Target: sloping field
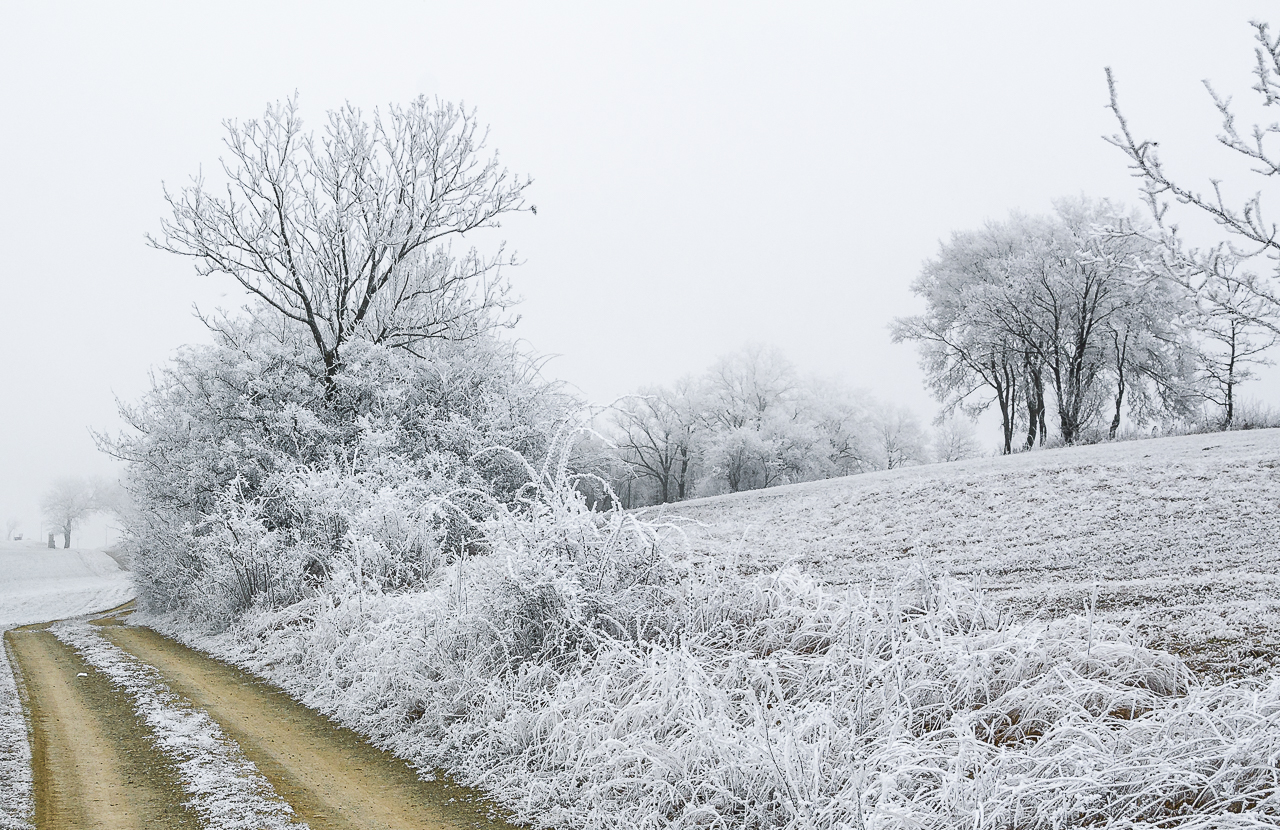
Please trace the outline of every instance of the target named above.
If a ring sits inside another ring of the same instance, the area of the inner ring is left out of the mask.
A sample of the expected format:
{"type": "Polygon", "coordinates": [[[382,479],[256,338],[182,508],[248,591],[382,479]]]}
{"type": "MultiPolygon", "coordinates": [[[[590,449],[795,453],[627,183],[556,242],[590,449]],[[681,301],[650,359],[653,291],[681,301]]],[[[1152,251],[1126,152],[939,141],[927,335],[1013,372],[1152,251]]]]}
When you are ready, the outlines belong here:
{"type": "Polygon", "coordinates": [[[934,574],[948,573],[986,591],[1002,607],[1024,617],[1055,617],[1084,612],[1092,600],[1098,617],[1132,629],[1149,643],[1182,655],[1194,669],[1209,676],[1258,675],[1280,660],[1280,429],[1173,437],[1037,452],[883,472],[686,502],[658,512],[685,518],[691,544],[698,552],[735,561],[741,570],[765,569],[789,562],[833,585],[890,585],[911,563],[923,563],[934,574]]]}
{"type": "Polygon", "coordinates": [[[130,574],[105,552],[88,549],[49,549],[40,541],[0,541],[0,629],[101,611],[117,606],[133,598],[134,588],[130,574]]]}

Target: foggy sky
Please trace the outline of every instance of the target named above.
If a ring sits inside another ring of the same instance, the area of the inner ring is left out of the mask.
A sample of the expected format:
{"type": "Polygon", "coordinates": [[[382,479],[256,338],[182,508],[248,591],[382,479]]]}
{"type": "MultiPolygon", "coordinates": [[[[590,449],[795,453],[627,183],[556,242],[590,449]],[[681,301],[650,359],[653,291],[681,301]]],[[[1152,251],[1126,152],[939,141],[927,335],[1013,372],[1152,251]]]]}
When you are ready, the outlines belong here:
{"type": "MultiPolygon", "coordinates": [[[[0,12],[0,348],[0,519],[15,514],[34,535],[39,494],[59,474],[117,474],[95,449],[88,429],[118,430],[114,399],[134,400],[148,387],[148,373],[182,345],[208,339],[191,308],[238,307],[242,297],[230,279],[198,279],[189,261],[145,247],[166,212],[160,183],[180,186],[201,169],[216,170],[224,120],[260,117],[267,103],[297,93],[310,126],[346,100],[367,110],[423,93],[475,106],[506,166],[536,180],[529,193],[539,212],[508,220],[499,233],[526,263],[510,275],[523,301],[516,333],[539,352],[558,354],[546,369],[597,402],[706,368],[717,356],[753,340],[776,344],[804,371],[836,376],[931,418],[937,406],[926,395],[913,346],[889,343],[889,320],[921,310],[908,285],[944,238],[1016,209],[1044,213],[1054,197],[1083,194],[1138,203],[1122,154],[1099,137],[1114,132],[1102,67],[1116,71],[1127,114],[1140,136],[1157,138],[1170,169],[1205,177],[1228,169],[1212,140],[1218,125],[1201,78],[1245,99],[1252,59],[1250,20],[1274,9],[1263,3],[1071,3],[1054,10],[1022,3],[647,3],[643,4],[385,3],[50,4],[9,1],[0,12]]],[[[1243,393],[1280,402],[1274,371],[1243,393]]]]}

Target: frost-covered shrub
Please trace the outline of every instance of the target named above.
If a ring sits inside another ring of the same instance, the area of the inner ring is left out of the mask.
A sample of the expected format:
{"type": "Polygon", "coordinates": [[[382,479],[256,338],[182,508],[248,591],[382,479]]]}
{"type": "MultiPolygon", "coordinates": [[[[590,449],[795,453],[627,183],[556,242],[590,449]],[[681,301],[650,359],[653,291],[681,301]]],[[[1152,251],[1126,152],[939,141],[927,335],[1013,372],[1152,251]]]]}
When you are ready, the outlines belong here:
{"type": "Polygon", "coordinates": [[[360,341],[346,343],[341,370],[331,378],[297,333],[272,329],[268,314],[220,323],[212,345],[185,349],[154,377],[152,390],[137,404],[121,408],[134,431],[106,442],[113,452],[130,462],[127,478],[135,509],[125,522],[125,545],[133,559],[141,605],[152,610],[184,611],[217,627],[256,603],[278,608],[298,600],[335,573],[347,573],[356,582],[394,591],[421,582],[443,559],[475,550],[477,525],[492,513],[492,505],[510,502],[529,478],[523,461],[481,450],[498,445],[535,459],[546,452],[547,437],[565,402],[553,387],[539,380],[531,362],[510,346],[491,339],[423,344],[412,354],[360,341]]]}
{"type": "Polygon", "coordinates": [[[418,765],[445,767],[466,782],[485,787],[525,820],[559,828],[890,828],[1243,827],[1280,820],[1280,685],[1202,687],[1175,657],[1143,647],[1122,630],[1087,618],[1013,624],[969,588],[916,571],[880,591],[833,590],[792,569],[752,574],[686,554],[678,527],[648,524],[627,513],[590,511],[554,456],[520,493],[481,524],[486,555],[446,558],[417,585],[392,592],[350,570],[334,570],[318,589],[287,608],[256,608],[221,636],[204,636],[174,615],[150,621],[252,669],[418,765]]]}

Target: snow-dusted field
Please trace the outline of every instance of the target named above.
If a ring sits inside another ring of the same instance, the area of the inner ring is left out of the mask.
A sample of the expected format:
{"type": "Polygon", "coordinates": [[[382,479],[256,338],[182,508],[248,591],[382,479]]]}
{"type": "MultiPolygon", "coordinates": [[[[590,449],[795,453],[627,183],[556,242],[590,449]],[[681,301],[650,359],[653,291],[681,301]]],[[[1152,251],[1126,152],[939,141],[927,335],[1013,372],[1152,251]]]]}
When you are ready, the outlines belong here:
{"type": "Polygon", "coordinates": [[[1280,429],[1160,438],[910,468],[682,503],[663,512],[694,520],[685,528],[696,550],[735,561],[747,571],[791,562],[832,585],[890,584],[912,562],[980,587],[1019,616],[1057,617],[1082,612],[1095,595],[1097,615],[1121,626],[1133,624],[1143,639],[1186,656],[1195,668],[1227,676],[1262,673],[1280,657],[1280,429]]]}
{"type": "Polygon", "coordinates": [[[109,556],[99,550],[50,548],[37,541],[0,541],[0,630],[14,626],[65,618],[109,609],[133,598],[134,590],[130,575],[109,556]]]}

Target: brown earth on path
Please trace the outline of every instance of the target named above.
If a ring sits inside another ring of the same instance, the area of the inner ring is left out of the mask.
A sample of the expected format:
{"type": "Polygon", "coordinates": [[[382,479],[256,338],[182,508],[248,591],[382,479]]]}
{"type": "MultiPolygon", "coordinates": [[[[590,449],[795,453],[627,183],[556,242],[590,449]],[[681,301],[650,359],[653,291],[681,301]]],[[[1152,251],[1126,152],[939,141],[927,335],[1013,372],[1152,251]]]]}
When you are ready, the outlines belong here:
{"type": "MultiPolygon", "coordinates": [[[[512,828],[478,792],[441,780],[424,782],[409,765],[288,697],[285,693],[231,666],[194,651],[150,629],[123,624],[127,610],[97,620],[102,634],[111,642],[157,670],[169,688],[214,719],[312,830],[458,830],[465,828],[508,830],[512,828]]],[[[37,830],[72,828],[196,828],[195,816],[181,807],[184,797],[168,759],[152,747],[149,732],[133,711],[131,699],[40,626],[7,633],[34,728],[33,757],[37,830]]]]}
{"type": "Polygon", "coordinates": [[[158,670],[170,688],[210,715],[223,728],[278,792],[314,830],[427,830],[482,827],[503,830],[510,827],[475,791],[441,780],[424,782],[408,764],[288,697],[284,692],[236,668],[195,651],[148,628],[126,625],[117,618],[103,620],[102,633],[113,643],[158,670]]]}
{"type": "Polygon", "coordinates": [[[37,830],[141,830],[145,828],[194,830],[200,826],[194,815],[182,807],[183,797],[174,765],[151,744],[148,730],[135,713],[130,698],[41,625],[12,630],[5,635],[15,666],[31,729],[35,818],[37,830]]]}

